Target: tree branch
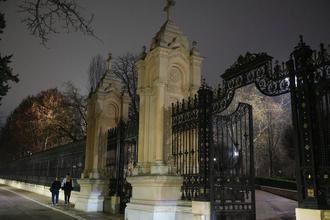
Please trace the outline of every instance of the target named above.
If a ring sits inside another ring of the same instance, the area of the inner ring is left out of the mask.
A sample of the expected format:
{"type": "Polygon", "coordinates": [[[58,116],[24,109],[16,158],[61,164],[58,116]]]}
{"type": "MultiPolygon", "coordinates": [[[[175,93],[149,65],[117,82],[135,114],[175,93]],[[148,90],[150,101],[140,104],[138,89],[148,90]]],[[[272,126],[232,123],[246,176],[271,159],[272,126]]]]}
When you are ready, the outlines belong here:
{"type": "Polygon", "coordinates": [[[27,25],[27,27],[31,34],[40,38],[42,44],[45,45],[49,39],[49,34],[55,34],[59,33],[59,27],[65,29],[69,32],[73,31],[76,32],[80,31],[84,34],[94,37],[98,39],[95,35],[92,27],[93,15],[91,15],[88,17],[83,16],[77,3],[76,0],[24,0],[19,7],[19,12],[23,13],[27,16],[21,21],[27,25]]]}

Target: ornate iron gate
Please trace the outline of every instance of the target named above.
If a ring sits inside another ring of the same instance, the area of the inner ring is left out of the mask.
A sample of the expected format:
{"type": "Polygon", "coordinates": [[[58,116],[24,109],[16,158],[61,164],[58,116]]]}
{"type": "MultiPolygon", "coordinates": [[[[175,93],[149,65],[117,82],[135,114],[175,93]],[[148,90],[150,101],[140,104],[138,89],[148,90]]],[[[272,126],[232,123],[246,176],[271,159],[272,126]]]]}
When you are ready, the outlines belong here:
{"type": "Polygon", "coordinates": [[[253,131],[252,114],[252,106],[244,103],[240,103],[235,112],[229,115],[222,115],[214,114],[212,121],[212,129],[213,137],[210,154],[211,163],[210,172],[210,185],[211,191],[210,195],[211,209],[211,220],[246,220],[255,219],[255,198],[254,175],[253,131]]]}
{"type": "MultiPolygon", "coordinates": [[[[255,219],[255,202],[253,184],[254,173],[253,166],[253,146],[249,141],[250,155],[245,154],[249,151],[243,151],[243,145],[234,138],[242,137],[242,140],[252,138],[252,132],[242,134],[240,129],[239,110],[231,116],[219,116],[230,104],[234,96],[236,89],[254,83],[260,92],[268,96],[276,96],[291,92],[291,96],[293,123],[295,134],[297,154],[297,183],[299,208],[330,209],[330,113],[330,53],[322,44],[319,52],[312,51],[303,41],[302,36],[299,43],[295,48],[286,64],[281,65],[276,61],[273,67],[272,57],[264,53],[258,54],[248,53],[244,56],[240,56],[236,62],[222,75],[223,83],[215,92],[203,84],[196,97],[181,101],[172,106],[172,151],[177,169],[177,173],[183,175],[184,181],[182,188],[182,199],[189,200],[202,200],[211,201],[211,216],[215,219],[255,219]],[[244,161],[240,157],[250,158],[250,163],[240,164],[244,161]],[[233,164],[235,154],[239,156],[237,162],[233,164]],[[246,175],[234,175],[240,172],[246,175]]],[[[252,124],[249,120],[249,129],[252,124]]],[[[252,115],[248,114],[250,121],[252,115]]]]}
{"type": "Polygon", "coordinates": [[[210,201],[212,219],[250,219],[255,219],[254,166],[252,136],[253,138],[252,115],[252,108],[250,105],[241,103],[236,111],[232,114],[228,116],[222,116],[221,113],[226,109],[230,102],[226,102],[223,97],[231,97],[226,94],[218,91],[213,91],[203,83],[196,96],[183,101],[172,106],[172,152],[174,159],[174,163],[177,169],[177,174],[182,175],[184,179],[182,187],[182,199],[187,200],[210,201]]]}
{"type": "Polygon", "coordinates": [[[126,123],[120,121],[116,127],[109,130],[108,135],[108,147],[107,164],[108,174],[110,174],[110,197],[115,195],[120,197],[120,213],[124,213],[126,206],[130,199],[132,193],[132,189],[131,185],[126,181],[126,177],[132,175],[132,168],[136,165],[137,159],[137,123],[134,121],[130,121],[126,123]]]}

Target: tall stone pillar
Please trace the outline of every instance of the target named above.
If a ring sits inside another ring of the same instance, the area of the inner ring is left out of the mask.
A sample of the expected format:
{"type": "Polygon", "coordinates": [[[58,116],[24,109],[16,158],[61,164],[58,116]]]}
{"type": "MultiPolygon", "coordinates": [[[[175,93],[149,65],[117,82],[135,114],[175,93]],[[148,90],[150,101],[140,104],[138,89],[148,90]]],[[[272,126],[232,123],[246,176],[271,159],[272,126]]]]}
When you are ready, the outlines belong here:
{"type": "Polygon", "coordinates": [[[123,91],[120,80],[111,72],[111,56],[108,60],[109,65],[108,70],[102,78],[94,92],[89,95],[88,102],[88,121],[86,147],[85,160],[85,168],[80,179],[78,181],[81,189],[75,204],[75,208],[86,211],[104,211],[104,199],[108,196],[109,184],[109,178],[106,167],[107,143],[108,129],[115,127],[120,120],[127,120],[128,116],[128,108],[130,100],[127,92],[123,91]]]}
{"type": "Polygon", "coordinates": [[[190,50],[188,40],[179,29],[171,20],[167,20],[153,39],[150,47],[148,51],[144,51],[140,59],[137,63],[138,73],[138,94],[140,98],[139,119],[138,148],[138,163],[133,173],[135,175],[126,179],[132,186],[133,191],[131,200],[127,205],[125,213],[125,219],[129,220],[138,219],[143,219],[147,220],[156,219],[176,219],[176,215],[180,208],[177,204],[181,196],[180,190],[182,183],[182,177],[171,174],[167,163],[167,159],[171,153],[171,126],[169,122],[171,119],[170,107],[172,103],[195,94],[200,86],[201,76],[201,68],[202,58],[197,50],[195,42],[190,50]]]}

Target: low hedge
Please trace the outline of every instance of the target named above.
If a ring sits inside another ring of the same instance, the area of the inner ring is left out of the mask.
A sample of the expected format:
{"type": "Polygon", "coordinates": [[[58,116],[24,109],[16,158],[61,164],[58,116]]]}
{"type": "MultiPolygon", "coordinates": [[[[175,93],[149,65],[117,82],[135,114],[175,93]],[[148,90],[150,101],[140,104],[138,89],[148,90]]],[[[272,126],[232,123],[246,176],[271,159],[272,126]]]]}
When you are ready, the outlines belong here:
{"type": "Polygon", "coordinates": [[[292,190],[297,190],[296,181],[284,179],[279,178],[263,177],[256,177],[255,180],[255,184],[257,185],[273,187],[292,190]]]}

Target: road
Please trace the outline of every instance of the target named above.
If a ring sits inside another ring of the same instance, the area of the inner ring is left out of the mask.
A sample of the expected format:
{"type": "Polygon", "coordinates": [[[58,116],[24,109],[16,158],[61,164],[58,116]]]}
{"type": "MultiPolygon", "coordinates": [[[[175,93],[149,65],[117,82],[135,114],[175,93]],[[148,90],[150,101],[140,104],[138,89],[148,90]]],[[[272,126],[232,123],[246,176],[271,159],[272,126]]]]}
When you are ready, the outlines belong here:
{"type": "Polygon", "coordinates": [[[71,220],[76,219],[57,211],[56,211],[49,207],[41,205],[28,199],[9,191],[0,188],[0,219],[3,220],[40,220],[44,219],[51,220],[71,220]]]}

